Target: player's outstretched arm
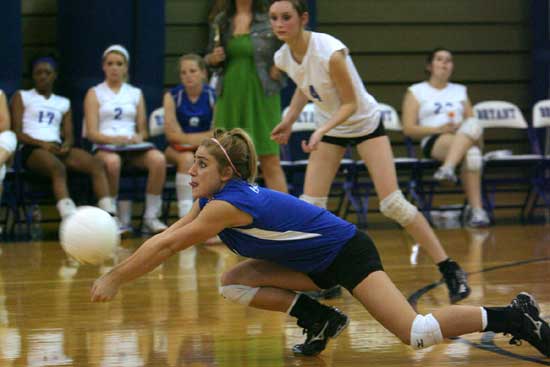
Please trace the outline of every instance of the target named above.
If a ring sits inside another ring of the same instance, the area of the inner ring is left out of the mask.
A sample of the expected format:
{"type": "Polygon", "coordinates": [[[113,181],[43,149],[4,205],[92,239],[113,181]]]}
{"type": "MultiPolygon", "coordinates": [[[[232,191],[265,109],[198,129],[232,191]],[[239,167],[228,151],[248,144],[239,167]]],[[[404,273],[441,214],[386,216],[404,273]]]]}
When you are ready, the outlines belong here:
{"type": "Polygon", "coordinates": [[[95,281],[91,291],[91,301],[96,302],[110,301],[116,294],[121,285],[137,278],[151,271],[175,253],[193,245],[202,242],[216,235],[225,228],[246,225],[252,223],[252,217],[248,214],[243,212],[227,202],[215,200],[208,203],[196,218],[191,222],[173,231],[165,231],[144,242],[137,251],[106,274],[95,281]]]}
{"type": "Polygon", "coordinates": [[[162,234],[166,234],[175,231],[188,224],[195,220],[200,213],[201,212],[199,206],[199,200],[195,200],[191,209],[187,214],[182,217],[172,224],[169,228],[162,232],[162,234]]]}
{"type": "Polygon", "coordinates": [[[271,135],[271,139],[280,144],[287,144],[291,133],[293,123],[295,122],[305,106],[307,104],[308,100],[307,96],[297,88],[296,88],[287,112],[280,123],[272,130],[271,135]]]}

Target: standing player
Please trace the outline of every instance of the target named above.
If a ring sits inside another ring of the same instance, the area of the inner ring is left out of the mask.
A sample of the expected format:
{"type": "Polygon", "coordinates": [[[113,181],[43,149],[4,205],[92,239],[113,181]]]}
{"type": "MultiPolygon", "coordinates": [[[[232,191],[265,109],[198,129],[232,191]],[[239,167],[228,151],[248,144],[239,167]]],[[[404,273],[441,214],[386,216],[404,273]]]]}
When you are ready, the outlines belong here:
{"type": "Polygon", "coordinates": [[[367,310],[377,320],[404,343],[418,350],[440,343],[445,338],[480,331],[488,331],[510,333],[513,341],[526,340],[545,355],[550,356],[550,326],[539,317],[539,310],[535,298],[522,292],[506,307],[447,306],[427,315],[417,314],[384,271],[376,248],[371,239],[352,224],[337,217],[326,210],[309,204],[290,195],[259,187],[254,184],[257,157],[250,137],[241,129],[234,129],[226,133],[214,133],[214,138],[205,139],[196,151],[194,164],[189,171],[192,177],[193,196],[198,199],[189,213],[164,232],[148,240],[133,254],[95,282],[91,291],[91,300],[97,302],[110,301],[116,294],[120,286],[151,271],[177,252],[218,234],[233,251],[249,258],[222,275],[220,292],[227,299],[244,305],[262,309],[290,313],[307,334],[305,342],[294,347],[295,354],[316,355],[325,349],[328,339],[337,336],[348,324],[349,318],[336,308],[324,305],[296,291],[317,290],[337,284],[344,286],[367,310]]]}
{"type": "Polygon", "coordinates": [[[173,88],[165,94],[163,103],[165,124],[165,134],[169,144],[164,153],[168,161],[177,165],[177,170],[175,182],[179,217],[183,217],[192,207],[193,201],[190,184],[191,176],[187,173],[194,160],[194,152],[203,139],[212,135],[212,123],[215,100],[215,91],[205,83],[207,71],[205,62],[200,56],[193,54],[188,54],[181,57],[179,61],[179,73],[181,84],[173,88]]]}
{"type": "Polygon", "coordinates": [[[113,45],[104,50],[102,64],[106,80],[88,91],[84,101],[85,125],[87,138],[95,144],[94,148],[97,157],[103,161],[106,165],[111,195],[115,198],[118,194],[121,166],[123,162],[147,170],[148,175],[145,199],[145,208],[142,231],[146,233],[159,233],[168,227],[158,219],[161,213],[162,200],[161,196],[166,176],[166,161],[164,155],[150,143],[143,143],[147,137],[145,103],[141,90],[125,82],[127,77],[129,60],[129,55],[126,49],[119,45],[113,45]]]}
{"type": "Polygon", "coordinates": [[[273,1],[269,11],[273,30],[277,37],[285,43],[275,55],[275,65],[291,77],[297,86],[288,111],[279,125],[272,131],[272,138],[280,144],[287,142],[291,132],[291,127],[309,99],[315,103],[319,126],[307,142],[302,142],[302,148],[310,154],[305,178],[303,200],[324,208],[332,182],[348,145],[356,146],[359,154],[366,164],[380,200],[380,210],[386,216],[398,222],[427,251],[442,273],[447,285],[451,302],[456,302],[468,296],[470,292],[465,273],[456,262],[450,259],[423,215],[405,199],[398,187],[391,145],[385,133],[375,99],[368,94],[344,44],[330,35],[307,31],[304,28],[308,21],[307,5],[301,0],[287,1],[273,1]]]}

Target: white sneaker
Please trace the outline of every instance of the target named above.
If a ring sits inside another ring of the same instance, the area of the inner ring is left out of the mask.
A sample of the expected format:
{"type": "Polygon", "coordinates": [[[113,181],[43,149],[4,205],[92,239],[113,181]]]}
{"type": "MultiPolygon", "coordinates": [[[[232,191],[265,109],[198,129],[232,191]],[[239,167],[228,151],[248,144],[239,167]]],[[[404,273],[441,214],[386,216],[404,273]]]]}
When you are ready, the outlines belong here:
{"type": "Polygon", "coordinates": [[[444,166],[440,166],[433,176],[434,179],[441,182],[445,182],[453,184],[457,183],[458,179],[455,173],[454,169],[444,166]]]}
{"type": "Polygon", "coordinates": [[[475,228],[486,227],[490,225],[490,220],[485,210],[481,208],[472,208],[471,211],[471,216],[468,222],[468,225],[473,228],[475,228]]]}
{"type": "Polygon", "coordinates": [[[156,234],[161,232],[168,228],[166,224],[165,224],[157,218],[144,218],[143,220],[142,233],[149,234],[156,234]]]}
{"type": "Polygon", "coordinates": [[[178,214],[180,218],[184,216],[191,210],[193,205],[193,201],[191,200],[181,200],[183,201],[178,201],[178,214]]]}

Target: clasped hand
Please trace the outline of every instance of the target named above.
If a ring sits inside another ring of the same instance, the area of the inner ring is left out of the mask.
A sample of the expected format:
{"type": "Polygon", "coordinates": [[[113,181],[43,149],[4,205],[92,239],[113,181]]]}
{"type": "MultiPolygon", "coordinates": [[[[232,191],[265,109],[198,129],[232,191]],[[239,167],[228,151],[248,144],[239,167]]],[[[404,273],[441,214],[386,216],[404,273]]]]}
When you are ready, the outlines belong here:
{"type": "Polygon", "coordinates": [[[91,302],[106,302],[110,301],[114,298],[117,293],[120,286],[117,281],[114,280],[111,273],[107,273],[96,280],[95,281],[91,289],[91,302]]]}

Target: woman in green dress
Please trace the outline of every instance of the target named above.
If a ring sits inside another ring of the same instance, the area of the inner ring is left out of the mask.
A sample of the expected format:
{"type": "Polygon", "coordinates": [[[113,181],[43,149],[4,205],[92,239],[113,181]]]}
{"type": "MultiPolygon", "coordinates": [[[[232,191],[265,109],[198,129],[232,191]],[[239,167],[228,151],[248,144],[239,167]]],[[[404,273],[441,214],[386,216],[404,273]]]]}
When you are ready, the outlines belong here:
{"type": "Polygon", "coordinates": [[[256,147],[263,176],[267,187],[287,193],[286,179],[280,164],[278,144],[270,139],[271,131],[281,119],[280,92],[285,80],[273,63],[273,54],[282,45],[272,32],[265,5],[263,0],[230,0],[225,2],[223,10],[216,16],[211,24],[209,47],[205,60],[211,67],[215,68],[217,78],[216,89],[218,97],[214,119],[216,127],[227,129],[239,127],[247,131],[252,138],[256,147]]]}

